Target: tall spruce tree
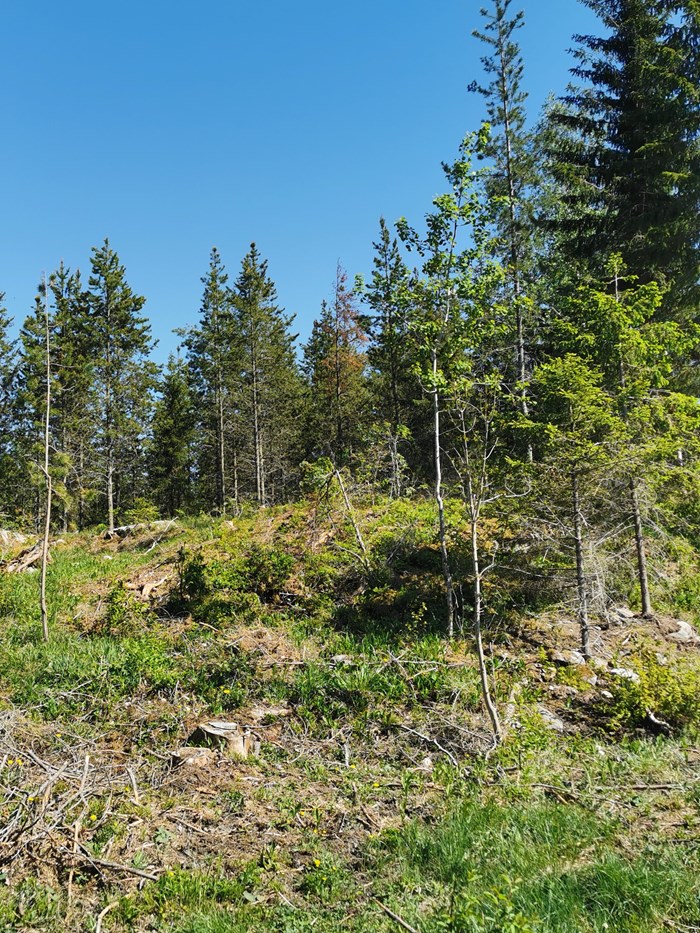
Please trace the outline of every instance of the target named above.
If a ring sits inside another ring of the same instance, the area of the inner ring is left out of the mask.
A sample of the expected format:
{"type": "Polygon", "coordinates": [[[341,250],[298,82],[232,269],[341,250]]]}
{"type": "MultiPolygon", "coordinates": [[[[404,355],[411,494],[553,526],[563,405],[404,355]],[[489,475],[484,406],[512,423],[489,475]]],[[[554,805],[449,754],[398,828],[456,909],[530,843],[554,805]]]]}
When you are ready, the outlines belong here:
{"type": "Polygon", "coordinates": [[[332,301],[322,303],[320,317],[314,322],[311,335],[304,347],[304,367],[310,390],[310,441],[312,454],[330,456],[337,466],[347,466],[362,446],[368,415],[365,347],[367,339],[356,304],[353,291],[348,288],[346,271],[338,263],[332,301]]]}
{"type": "Polygon", "coordinates": [[[374,267],[370,281],[362,293],[362,298],[370,310],[364,319],[368,337],[367,358],[370,369],[370,386],[374,419],[386,437],[389,449],[391,491],[394,496],[402,494],[405,457],[413,447],[412,439],[422,435],[418,404],[422,394],[417,379],[413,373],[408,338],[409,311],[408,290],[410,274],[401,256],[397,240],[392,238],[385,220],[380,218],[380,238],[375,244],[374,267]]]}
{"type": "Polygon", "coordinates": [[[492,0],[490,7],[480,11],[485,23],[482,31],[473,32],[491,51],[481,59],[486,74],[490,80],[484,86],[475,81],[470,87],[484,95],[491,132],[483,153],[491,162],[492,170],[486,180],[486,191],[499,239],[498,253],[506,273],[505,282],[508,287],[508,302],[514,329],[516,394],[523,414],[527,415],[527,381],[529,373],[527,328],[533,267],[533,207],[531,194],[536,178],[531,135],[526,126],[526,94],[522,85],[524,66],[516,35],[524,23],[524,13],[510,14],[511,0],[492,0]]]}
{"type": "Polygon", "coordinates": [[[240,403],[236,395],[240,370],[240,349],[235,330],[232,300],[225,267],[215,246],[211,251],[208,272],[201,280],[204,287],[198,325],[184,332],[184,344],[187,351],[188,367],[196,399],[200,440],[197,473],[202,506],[224,512],[229,498],[237,503],[239,496],[239,449],[241,444],[238,411],[240,403]]]}
{"type": "Polygon", "coordinates": [[[232,301],[236,339],[238,348],[240,417],[242,434],[242,478],[246,485],[246,493],[261,506],[282,499],[291,489],[298,456],[299,440],[298,417],[301,400],[301,383],[294,352],[295,335],[289,331],[294,318],[277,305],[276,288],[268,273],[268,262],[262,259],[256,246],[253,242],[242,261],[241,269],[232,289],[232,301]]]}
{"type": "Polygon", "coordinates": [[[146,299],[134,293],[126,280],[126,270],[106,238],[101,247],[93,247],[87,300],[89,327],[95,353],[95,395],[98,467],[102,478],[107,522],[110,529],[114,528],[117,510],[124,507],[143,490],[144,467],[143,456],[146,422],[150,412],[151,397],[155,376],[155,368],[147,359],[152,346],[149,322],[140,314],[146,299]]]}
{"type": "Polygon", "coordinates": [[[672,0],[582,0],[600,19],[606,35],[576,35],[578,64],[572,71],[582,84],[574,88],[550,111],[547,147],[562,209],[551,219],[565,261],[588,263],[589,269],[600,268],[613,252],[621,253],[632,274],[642,283],[657,280],[667,285],[666,314],[696,314],[700,263],[700,72],[697,52],[700,28],[694,4],[672,0]]]}

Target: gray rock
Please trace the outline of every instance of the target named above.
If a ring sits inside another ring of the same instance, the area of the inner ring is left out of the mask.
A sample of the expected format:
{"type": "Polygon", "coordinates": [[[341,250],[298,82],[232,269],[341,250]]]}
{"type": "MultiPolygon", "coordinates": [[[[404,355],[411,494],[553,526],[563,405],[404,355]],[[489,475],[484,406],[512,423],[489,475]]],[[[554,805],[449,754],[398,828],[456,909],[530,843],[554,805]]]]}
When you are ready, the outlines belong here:
{"type": "Polygon", "coordinates": [[[242,729],[237,723],[220,721],[208,721],[200,724],[188,739],[188,745],[193,746],[220,749],[226,753],[243,758],[258,754],[260,750],[260,737],[246,728],[242,729]]]}
{"type": "Polygon", "coordinates": [[[217,758],[216,754],[212,749],[204,747],[193,747],[183,746],[172,753],[171,763],[173,767],[200,768],[215,763],[217,758]]]}
{"type": "Polygon", "coordinates": [[[700,644],[700,637],[692,626],[688,623],[682,620],[674,620],[679,627],[677,631],[670,633],[667,637],[672,640],[682,644],[700,644]]]}
{"type": "Polygon", "coordinates": [[[623,668],[612,668],[609,672],[610,674],[620,678],[628,680],[635,683],[640,683],[640,676],[634,670],[623,668]]]}
{"type": "Polygon", "coordinates": [[[538,705],[537,710],[541,717],[546,728],[556,732],[563,733],[565,730],[565,726],[563,721],[545,707],[541,705],[538,705]]]}

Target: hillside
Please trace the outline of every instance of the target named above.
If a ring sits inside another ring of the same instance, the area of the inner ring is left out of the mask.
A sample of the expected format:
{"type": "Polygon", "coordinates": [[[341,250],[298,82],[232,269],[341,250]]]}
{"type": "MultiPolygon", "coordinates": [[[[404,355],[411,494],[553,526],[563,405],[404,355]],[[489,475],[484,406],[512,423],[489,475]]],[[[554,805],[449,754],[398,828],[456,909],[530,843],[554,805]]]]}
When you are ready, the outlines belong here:
{"type": "MultiPolygon", "coordinates": [[[[515,600],[491,616],[486,634],[488,667],[507,738],[497,748],[484,713],[471,634],[467,628],[450,642],[443,636],[440,604],[441,575],[433,506],[425,500],[373,500],[357,506],[354,526],[341,501],[322,507],[312,500],[224,520],[205,517],[138,526],[121,534],[67,534],[53,543],[49,572],[50,642],[40,642],[37,572],[0,575],[3,650],[0,654],[1,713],[0,930],[178,931],[455,931],[688,931],[700,925],[698,682],[700,655],[691,605],[685,615],[672,603],[673,580],[659,581],[667,607],[649,621],[620,604],[594,620],[591,663],[578,654],[578,632],[564,598],[528,611],[515,600]],[[235,722],[247,736],[232,748],[192,749],[198,725],[211,721],[235,722]]],[[[6,558],[29,545],[6,546],[6,558]]]]}

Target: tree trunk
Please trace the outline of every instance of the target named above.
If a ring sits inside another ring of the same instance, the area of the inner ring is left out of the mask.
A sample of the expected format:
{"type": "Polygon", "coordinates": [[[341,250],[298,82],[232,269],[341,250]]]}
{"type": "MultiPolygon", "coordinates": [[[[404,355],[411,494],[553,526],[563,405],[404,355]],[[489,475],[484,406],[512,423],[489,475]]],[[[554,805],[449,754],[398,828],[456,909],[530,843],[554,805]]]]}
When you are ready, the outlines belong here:
{"type": "Polygon", "coordinates": [[[454,591],[453,581],[449,563],[449,558],[446,539],[446,526],[442,488],[441,439],[440,422],[439,393],[437,387],[437,351],[432,349],[432,366],[434,382],[434,387],[432,391],[433,405],[433,426],[435,469],[435,498],[438,510],[439,524],[439,538],[442,567],[445,589],[447,630],[449,639],[454,637],[455,618],[454,591]]]}
{"type": "Polygon", "coordinates": [[[582,651],[586,658],[591,658],[590,643],[587,589],[585,575],[583,545],[583,523],[580,504],[579,477],[575,471],[572,475],[572,497],[576,567],[577,588],[578,596],[578,610],[582,651]]]}
{"type": "Polygon", "coordinates": [[[225,427],[223,393],[222,378],[220,369],[217,369],[217,422],[217,492],[218,504],[222,514],[225,514],[226,492],[225,447],[225,427]]]}
{"type": "Polygon", "coordinates": [[[491,695],[488,674],[483,646],[481,626],[482,618],[482,581],[478,540],[478,510],[470,493],[471,548],[474,578],[473,591],[473,615],[474,631],[483,699],[490,719],[495,740],[500,743],[503,737],[502,729],[497,709],[491,695]]]}
{"type": "Polygon", "coordinates": [[[653,611],[649,588],[644,535],[637,487],[634,479],[630,479],[630,495],[635,533],[635,540],[640,588],[642,614],[645,618],[649,618],[653,615],[653,611]]]}
{"type": "Polygon", "coordinates": [[[51,406],[51,363],[50,328],[48,310],[48,299],[46,279],[44,276],[45,318],[46,386],[46,406],[44,432],[44,463],[43,468],[46,484],[46,505],[41,566],[40,591],[40,606],[43,638],[46,643],[49,639],[48,614],[46,595],[46,583],[49,549],[49,543],[52,501],[52,482],[50,470],[50,428],[51,406]]]}

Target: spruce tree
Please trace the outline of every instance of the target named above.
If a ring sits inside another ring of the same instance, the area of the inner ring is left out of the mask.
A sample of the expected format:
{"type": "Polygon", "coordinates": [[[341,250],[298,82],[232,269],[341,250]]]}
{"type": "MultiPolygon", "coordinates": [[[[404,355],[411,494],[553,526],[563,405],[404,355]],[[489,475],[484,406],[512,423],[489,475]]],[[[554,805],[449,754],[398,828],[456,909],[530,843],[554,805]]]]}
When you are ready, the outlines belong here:
{"type": "Polygon", "coordinates": [[[195,452],[196,426],[195,407],[186,365],[179,359],[171,355],[159,386],[159,398],[155,404],[148,453],[148,472],[152,497],[163,515],[170,517],[175,515],[178,511],[187,509],[192,505],[195,452]]]}
{"type": "MultiPolygon", "coordinates": [[[[401,495],[407,455],[415,450],[414,438],[421,438],[424,432],[419,405],[422,394],[417,380],[411,369],[412,364],[408,339],[409,310],[408,289],[410,274],[401,256],[397,239],[392,238],[385,220],[380,218],[380,238],[374,245],[375,253],[371,280],[362,293],[362,298],[370,310],[364,319],[368,339],[367,360],[370,371],[369,385],[371,394],[374,425],[385,437],[388,444],[391,491],[393,495],[401,495]]],[[[417,465],[413,456],[413,467],[417,465]]]]}
{"type": "Polygon", "coordinates": [[[235,329],[231,294],[227,284],[228,278],[219,251],[215,247],[211,250],[208,273],[200,279],[204,285],[199,324],[183,333],[189,372],[195,394],[199,437],[198,483],[203,506],[224,512],[229,499],[239,502],[239,451],[241,440],[238,411],[240,406],[238,395],[240,365],[240,348],[235,329]]]}
{"type": "Polygon", "coordinates": [[[473,32],[491,51],[481,59],[486,74],[490,80],[484,86],[475,81],[470,88],[479,92],[485,97],[490,133],[482,154],[490,160],[492,169],[486,179],[486,192],[499,240],[498,253],[506,273],[507,297],[514,331],[515,357],[515,392],[523,414],[527,416],[528,342],[528,309],[532,301],[533,255],[533,214],[532,189],[536,182],[535,160],[533,156],[531,135],[526,126],[526,108],[527,95],[522,86],[524,66],[516,35],[525,22],[522,11],[510,16],[511,0],[492,0],[491,7],[480,10],[485,22],[483,30],[473,32]]]}
{"type": "Polygon", "coordinates": [[[9,331],[12,324],[12,319],[4,305],[5,294],[0,291],[0,515],[6,518],[14,519],[17,502],[17,492],[20,486],[21,468],[16,447],[16,410],[17,366],[16,341],[9,338],[9,331]]]}
{"type": "Polygon", "coordinates": [[[368,413],[368,390],[366,378],[366,358],[365,347],[367,339],[356,304],[354,292],[348,288],[346,271],[338,263],[332,302],[322,302],[320,317],[314,322],[311,335],[304,347],[304,368],[310,391],[310,442],[312,455],[330,456],[336,466],[346,466],[360,450],[364,439],[368,413]]]}
{"type": "Polygon", "coordinates": [[[125,269],[107,239],[102,246],[93,248],[87,300],[89,328],[95,355],[95,395],[98,467],[102,478],[107,522],[110,529],[114,528],[117,510],[124,507],[142,491],[144,478],[143,445],[156,369],[147,361],[152,345],[149,322],[140,314],[146,299],[135,294],[127,282],[125,269]]]}
{"type": "Polygon", "coordinates": [[[283,498],[290,491],[298,458],[299,435],[298,418],[301,401],[301,383],[294,352],[295,335],[289,331],[294,318],[277,305],[276,288],[268,273],[268,265],[253,242],[242,261],[241,269],[232,289],[232,301],[236,342],[238,347],[240,417],[242,436],[242,479],[246,486],[246,493],[260,505],[265,505],[283,498]]]}
{"type": "Polygon", "coordinates": [[[551,168],[563,207],[551,221],[566,261],[587,263],[589,269],[600,268],[613,252],[621,253],[631,272],[641,283],[657,280],[667,286],[666,312],[674,315],[695,313],[700,263],[700,75],[697,52],[700,26],[693,5],[669,0],[583,0],[601,20],[605,36],[576,36],[578,65],[572,70],[579,82],[550,113],[548,144],[551,168]]]}

